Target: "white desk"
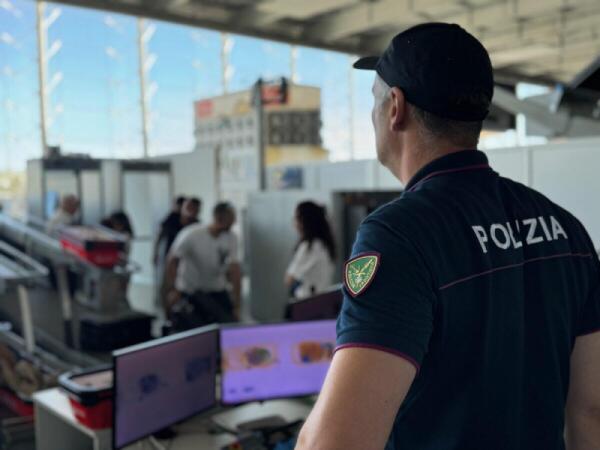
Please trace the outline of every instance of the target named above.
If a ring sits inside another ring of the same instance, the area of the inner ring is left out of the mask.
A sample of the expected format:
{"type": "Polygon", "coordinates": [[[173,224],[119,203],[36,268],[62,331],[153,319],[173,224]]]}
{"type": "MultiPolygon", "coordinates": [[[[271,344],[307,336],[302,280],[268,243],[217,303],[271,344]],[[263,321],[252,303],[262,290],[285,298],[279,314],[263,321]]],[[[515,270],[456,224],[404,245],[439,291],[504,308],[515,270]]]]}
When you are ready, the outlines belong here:
{"type": "Polygon", "coordinates": [[[33,397],[35,412],[36,450],[91,450],[111,450],[111,430],[92,430],[78,422],[73,413],[68,398],[57,388],[37,392],[33,397]]]}
{"type": "MultiPolygon", "coordinates": [[[[67,397],[57,387],[34,394],[35,414],[36,450],[112,450],[112,431],[108,429],[98,431],[89,429],[78,422],[73,414],[67,397]]],[[[306,418],[312,407],[308,402],[296,400],[275,400],[261,404],[249,404],[215,414],[211,419],[216,423],[233,430],[239,423],[271,415],[279,415],[289,422],[306,418]]],[[[177,435],[170,444],[164,445],[171,450],[216,450],[235,441],[235,437],[228,434],[213,435],[208,433],[208,421],[205,415],[188,420],[174,427],[177,435]]],[[[135,444],[128,448],[132,450],[142,448],[135,444]]]]}

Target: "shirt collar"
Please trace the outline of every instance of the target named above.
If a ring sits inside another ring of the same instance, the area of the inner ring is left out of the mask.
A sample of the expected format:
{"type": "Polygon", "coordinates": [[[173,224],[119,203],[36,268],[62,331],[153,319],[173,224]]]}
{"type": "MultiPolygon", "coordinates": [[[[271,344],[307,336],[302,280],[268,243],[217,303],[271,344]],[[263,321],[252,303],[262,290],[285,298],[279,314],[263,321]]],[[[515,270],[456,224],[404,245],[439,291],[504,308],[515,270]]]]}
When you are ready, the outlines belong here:
{"type": "Polygon", "coordinates": [[[414,190],[420,185],[427,180],[438,175],[457,172],[462,172],[474,170],[492,170],[489,165],[487,156],[482,152],[478,150],[466,150],[452,153],[451,153],[434,160],[423,167],[411,178],[405,188],[406,192],[414,190]]]}

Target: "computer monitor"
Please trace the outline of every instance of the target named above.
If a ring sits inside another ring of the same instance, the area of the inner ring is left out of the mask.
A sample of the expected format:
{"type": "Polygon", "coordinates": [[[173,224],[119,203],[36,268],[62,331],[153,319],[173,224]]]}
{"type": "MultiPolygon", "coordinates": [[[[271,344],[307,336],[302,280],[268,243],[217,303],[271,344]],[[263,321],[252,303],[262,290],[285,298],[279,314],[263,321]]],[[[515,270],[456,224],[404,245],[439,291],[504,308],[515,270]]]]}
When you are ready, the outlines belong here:
{"type": "Polygon", "coordinates": [[[221,377],[221,400],[223,404],[228,405],[279,398],[307,396],[319,393],[330,365],[334,350],[336,337],[336,326],[334,320],[259,325],[222,327],[220,339],[222,372],[221,377]]]}
{"type": "Polygon", "coordinates": [[[216,377],[218,361],[218,343],[219,335],[217,326],[209,326],[159,339],[113,352],[114,370],[114,409],[113,448],[120,449],[134,442],[199,413],[203,412],[216,406],[216,377]]]}
{"type": "Polygon", "coordinates": [[[302,321],[319,320],[336,319],[341,309],[343,300],[343,296],[341,284],[330,290],[311,297],[295,301],[289,304],[286,316],[290,321],[302,321]]]}

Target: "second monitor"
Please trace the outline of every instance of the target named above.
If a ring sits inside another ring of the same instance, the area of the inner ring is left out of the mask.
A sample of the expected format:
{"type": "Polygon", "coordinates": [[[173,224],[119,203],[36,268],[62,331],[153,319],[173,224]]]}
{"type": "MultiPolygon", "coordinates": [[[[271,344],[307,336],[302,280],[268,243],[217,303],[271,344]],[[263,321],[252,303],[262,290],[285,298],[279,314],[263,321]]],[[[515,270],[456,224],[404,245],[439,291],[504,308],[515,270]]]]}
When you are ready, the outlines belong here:
{"type": "Polygon", "coordinates": [[[194,415],[215,407],[217,403],[216,396],[216,381],[218,350],[218,327],[210,326],[167,337],[114,352],[114,423],[113,432],[114,448],[120,449],[127,445],[194,415]]]}
{"type": "Polygon", "coordinates": [[[320,391],[333,355],[336,338],[335,320],[321,321],[277,324],[226,327],[221,330],[220,340],[222,364],[221,389],[221,399],[224,404],[235,404],[279,398],[314,395],[320,391]]]}
{"type": "Polygon", "coordinates": [[[343,301],[343,293],[341,285],[337,285],[332,288],[324,292],[305,299],[297,300],[287,305],[286,318],[295,322],[299,321],[320,320],[336,319],[340,312],[343,301]]]}

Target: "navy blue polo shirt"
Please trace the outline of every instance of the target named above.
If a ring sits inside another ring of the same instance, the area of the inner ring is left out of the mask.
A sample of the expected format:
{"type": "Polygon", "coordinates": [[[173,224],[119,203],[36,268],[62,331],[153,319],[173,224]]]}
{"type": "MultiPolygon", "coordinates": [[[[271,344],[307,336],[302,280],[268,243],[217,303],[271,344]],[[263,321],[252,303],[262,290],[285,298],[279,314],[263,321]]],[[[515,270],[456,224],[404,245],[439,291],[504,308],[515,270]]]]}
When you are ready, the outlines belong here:
{"type": "Polygon", "coordinates": [[[467,150],[445,156],[430,163],[415,175],[399,198],[372,213],[360,226],[350,263],[355,273],[346,271],[345,299],[338,323],[338,348],[365,347],[383,350],[409,360],[419,371],[397,416],[386,449],[433,450],[563,450],[564,411],[569,383],[569,361],[576,337],[600,330],[600,265],[592,243],[582,224],[572,215],[532,189],[498,175],[490,167],[484,152],[467,150]]]}

